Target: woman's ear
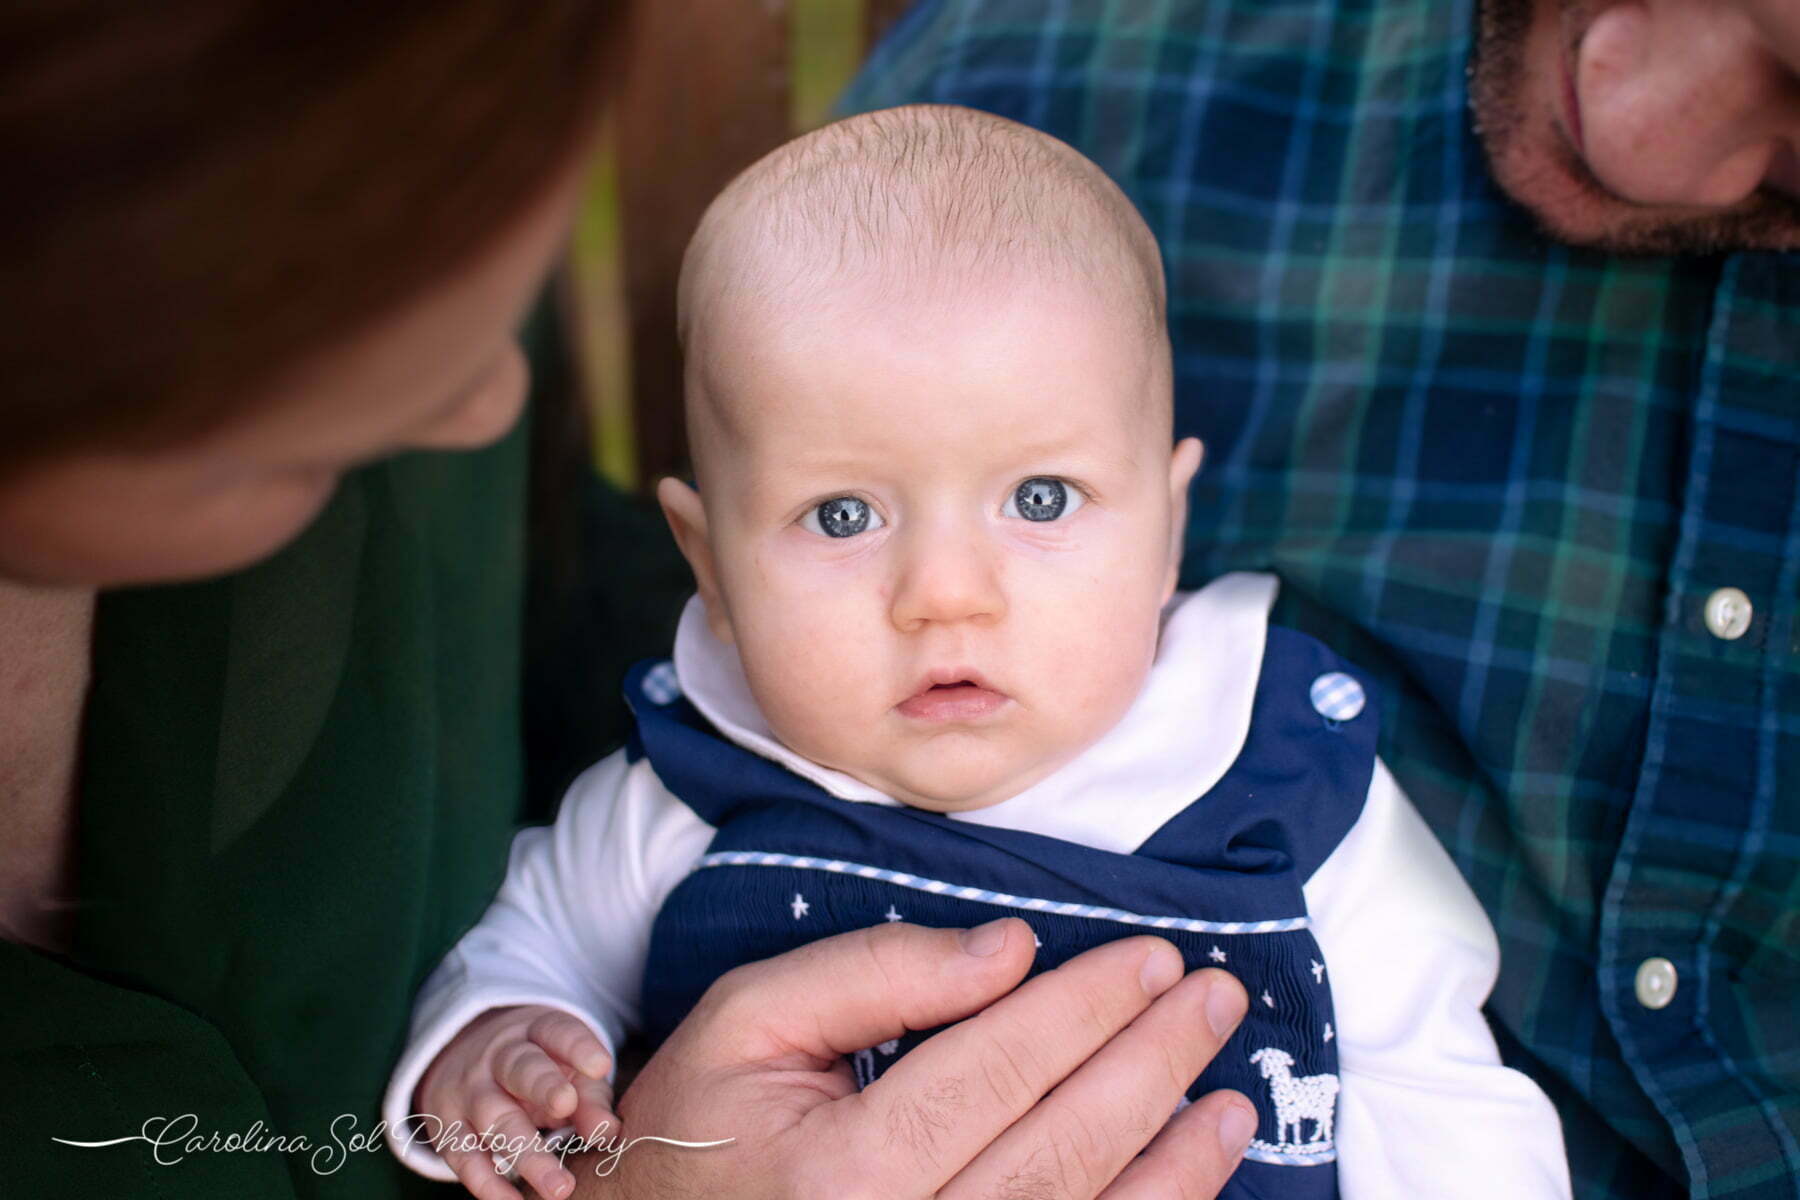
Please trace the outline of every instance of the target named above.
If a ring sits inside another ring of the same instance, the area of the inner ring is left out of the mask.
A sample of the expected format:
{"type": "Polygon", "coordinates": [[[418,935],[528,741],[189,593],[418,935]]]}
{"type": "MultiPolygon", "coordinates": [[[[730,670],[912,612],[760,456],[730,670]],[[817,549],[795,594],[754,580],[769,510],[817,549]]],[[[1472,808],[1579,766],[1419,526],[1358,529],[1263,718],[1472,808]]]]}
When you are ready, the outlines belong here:
{"type": "Polygon", "coordinates": [[[729,615],[719,589],[705,511],[699,493],[689,485],[673,477],[664,477],[657,485],[657,498],[679,548],[694,574],[697,590],[706,612],[709,627],[723,643],[733,644],[729,615]]]}
{"type": "Polygon", "coordinates": [[[1189,487],[1201,463],[1204,449],[1200,439],[1189,437],[1178,442],[1172,451],[1169,476],[1171,521],[1169,533],[1168,564],[1162,601],[1166,605],[1178,585],[1186,531],[1189,487]]]}

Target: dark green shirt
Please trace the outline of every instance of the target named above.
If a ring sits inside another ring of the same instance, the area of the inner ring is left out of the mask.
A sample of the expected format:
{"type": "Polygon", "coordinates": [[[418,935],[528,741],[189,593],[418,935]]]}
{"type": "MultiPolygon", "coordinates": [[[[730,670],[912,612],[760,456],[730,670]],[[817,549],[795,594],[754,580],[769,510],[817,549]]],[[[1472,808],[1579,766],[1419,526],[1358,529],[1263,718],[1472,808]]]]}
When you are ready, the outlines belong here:
{"type": "Polygon", "coordinates": [[[373,1134],[378,1095],[403,1039],[414,990],[440,954],[477,918],[498,882],[520,806],[519,678],[524,568],[525,433],[476,455],[411,455],[351,475],[325,513],[299,540],[266,563],[219,582],[109,593],[100,602],[81,782],[79,886],[83,896],[71,962],[0,944],[7,986],[0,1028],[0,1088],[8,1107],[8,1196],[386,1197],[444,1191],[406,1173],[373,1134]],[[103,1148],[66,1148],[49,1140],[110,1141],[187,1114],[197,1136],[306,1139],[313,1152],[199,1150],[134,1142],[103,1148]],[[371,1150],[344,1153],[353,1135],[371,1138],[371,1150]]]}

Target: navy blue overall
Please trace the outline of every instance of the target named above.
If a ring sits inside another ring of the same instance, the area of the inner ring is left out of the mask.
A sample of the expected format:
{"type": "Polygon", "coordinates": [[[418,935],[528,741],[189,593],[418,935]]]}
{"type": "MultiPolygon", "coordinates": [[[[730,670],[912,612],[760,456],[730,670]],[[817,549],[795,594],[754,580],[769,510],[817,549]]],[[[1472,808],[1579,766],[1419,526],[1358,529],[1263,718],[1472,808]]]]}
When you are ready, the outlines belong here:
{"type": "MultiPolygon", "coordinates": [[[[1320,644],[1291,630],[1269,629],[1246,745],[1220,782],[1127,855],[913,809],[841,800],[783,767],[725,740],[668,682],[668,667],[642,662],[627,676],[626,693],[638,720],[628,756],[648,756],[663,785],[718,831],[704,858],[669,896],[652,929],[642,1002],[648,1036],[659,1045],[722,972],[826,936],[890,920],[965,928],[1007,915],[1025,918],[1039,939],[1034,975],[1108,940],[1152,931],[1178,946],[1190,970],[1214,964],[1236,973],[1250,996],[1250,1010],[1240,1029],[1188,1092],[1190,1099],[1226,1086],[1253,1099],[1262,1119],[1245,1162],[1223,1195],[1238,1200],[1323,1200],[1337,1195],[1331,1126],[1337,1088],[1332,1003],[1321,952],[1309,928],[1301,886],[1339,843],[1361,812],[1373,771],[1377,726],[1373,703],[1343,722],[1322,716],[1311,695],[1315,682],[1357,673],[1320,644]]],[[[921,1031],[853,1056],[864,1085],[933,1031],[921,1031]]]]}

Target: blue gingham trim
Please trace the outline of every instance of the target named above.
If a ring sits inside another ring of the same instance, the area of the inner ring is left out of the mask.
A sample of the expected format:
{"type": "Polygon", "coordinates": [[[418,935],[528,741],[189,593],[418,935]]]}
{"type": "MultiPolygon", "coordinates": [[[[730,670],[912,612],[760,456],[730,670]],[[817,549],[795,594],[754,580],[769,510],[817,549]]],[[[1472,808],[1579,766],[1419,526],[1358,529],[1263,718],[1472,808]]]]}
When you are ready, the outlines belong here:
{"type": "Polygon", "coordinates": [[[1288,1166],[1311,1166],[1324,1165],[1335,1161],[1337,1156],[1334,1144],[1328,1144],[1322,1149],[1296,1153],[1280,1150],[1268,1143],[1253,1139],[1244,1152],[1244,1158],[1266,1164],[1288,1166]]]}
{"type": "Polygon", "coordinates": [[[1328,719],[1335,721],[1347,721],[1359,715],[1365,707],[1366,695],[1362,685],[1353,677],[1343,672],[1332,672],[1318,676],[1310,687],[1310,698],[1315,710],[1328,719]]]}
{"type": "Polygon", "coordinates": [[[646,697],[659,706],[666,706],[682,696],[682,690],[672,663],[665,660],[654,665],[642,678],[641,687],[646,697]]]}
{"type": "Polygon", "coordinates": [[[1220,934],[1256,934],[1285,932],[1310,928],[1308,916],[1256,922],[1219,922],[1172,916],[1149,916],[1106,907],[1015,896],[845,861],[754,851],[720,851],[702,856],[695,869],[723,866],[773,866],[826,871],[874,879],[930,893],[1028,911],[1112,921],[1134,926],[1220,934]]]}

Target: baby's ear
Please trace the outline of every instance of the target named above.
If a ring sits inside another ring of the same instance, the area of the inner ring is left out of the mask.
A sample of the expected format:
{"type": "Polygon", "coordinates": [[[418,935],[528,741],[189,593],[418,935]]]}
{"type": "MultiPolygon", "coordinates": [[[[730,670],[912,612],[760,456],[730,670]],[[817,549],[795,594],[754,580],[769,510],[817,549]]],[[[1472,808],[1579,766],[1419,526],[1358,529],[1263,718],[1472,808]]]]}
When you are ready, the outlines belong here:
{"type": "Polygon", "coordinates": [[[694,574],[697,590],[706,611],[709,627],[721,641],[731,645],[733,638],[728,615],[719,589],[705,511],[699,493],[689,485],[673,477],[665,477],[657,484],[657,498],[678,546],[694,574]]]}
{"type": "Polygon", "coordinates": [[[1168,562],[1163,599],[1165,605],[1178,585],[1186,533],[1189,487],[1201,463],[1204,448],[1199,439],[1188,437],[1178,442],[1172,452],[1169,477],[1171,514],[1168,562]]]}

